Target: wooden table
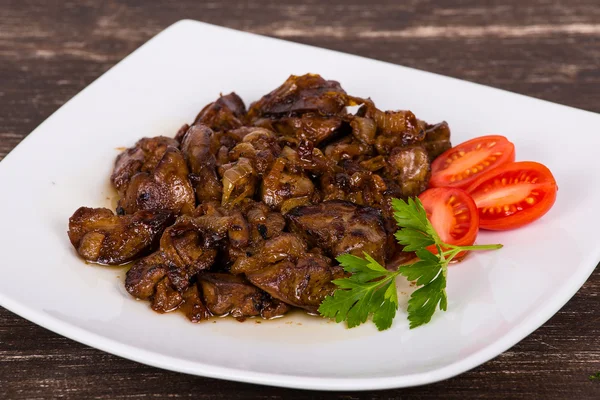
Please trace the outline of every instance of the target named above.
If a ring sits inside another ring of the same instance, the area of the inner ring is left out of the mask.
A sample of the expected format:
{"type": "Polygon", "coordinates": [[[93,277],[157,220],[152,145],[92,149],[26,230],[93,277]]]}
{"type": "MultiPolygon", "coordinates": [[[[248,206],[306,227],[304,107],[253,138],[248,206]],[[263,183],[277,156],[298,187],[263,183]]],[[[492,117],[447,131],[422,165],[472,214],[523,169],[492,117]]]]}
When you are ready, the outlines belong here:
{"type": "MultiPolygon", "coordinates": [[[[200,2],[189,0],[167,2],[133,1],[40,1],[0,0],[0,160],[52,112],[116,63],[161,30],[180,19],[189,18],[388,61],[501,88],[600,113],[600,5],[597,0],[508,0],[483,2],[479,0],[325,1],[310,0],[200,2]]],[[[102,399],[186,397],[218,399],[267,398],[275,399],[326,398],[350,399],[371,398],[463,399],[468,396],[492,399],[522,398],[567,399],[600,399],[600,382],[588,378],[600,369],[600,272],[598,268],[571,301],[541,328],[503,355],[459,377],[424,387],[368,393],[317,393],[273,388],[208,379],[159,370],[101,352],[59,336],[0,308],[0,399],[73,398],[102,399]]],[[[577,140],[577,132],[565,132],[565,143],[577,140]]]]}

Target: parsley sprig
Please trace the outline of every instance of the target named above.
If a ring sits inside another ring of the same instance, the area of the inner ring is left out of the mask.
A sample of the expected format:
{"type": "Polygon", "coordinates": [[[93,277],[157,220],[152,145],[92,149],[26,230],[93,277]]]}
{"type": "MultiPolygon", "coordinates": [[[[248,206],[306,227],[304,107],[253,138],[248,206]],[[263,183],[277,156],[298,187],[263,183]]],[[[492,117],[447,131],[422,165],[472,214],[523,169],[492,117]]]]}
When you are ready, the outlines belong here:
{"type": "Polygon", "coordinates": [[[397,241],[404,246],[405,252],[414,252],[418,258],[417,262],[400,266],[396,271],[389,271],[365,252],[363,258],[348,254],[338,256],[337,261],[352,276],[332,281],[338,287],[331,296],[326,297],[319,307],[319,311],[322,316],[333,319],[337,322],[346,321],[349,328],[365,323],[370,316],[379,330],[385,330],[391,326],[399,305],[395,279],[401,274],[411,281],[415,281],[419,288],[412,293],[408,303],[408,318],[411,329],[429,322],[437,308],[446,312],[447,306],[446,283],[448,266],[461,252],[476,250],[492,250],[501,248],[502,244],[463,246],[452,245],[442,241],[430,222],[420,200],[411,198],[406,202],[399,199],[393,199],[394,217],[400,229],[395,234],[397,241]],[[437,255],[429,250],[430,245],[437,247],[437,255]]]}

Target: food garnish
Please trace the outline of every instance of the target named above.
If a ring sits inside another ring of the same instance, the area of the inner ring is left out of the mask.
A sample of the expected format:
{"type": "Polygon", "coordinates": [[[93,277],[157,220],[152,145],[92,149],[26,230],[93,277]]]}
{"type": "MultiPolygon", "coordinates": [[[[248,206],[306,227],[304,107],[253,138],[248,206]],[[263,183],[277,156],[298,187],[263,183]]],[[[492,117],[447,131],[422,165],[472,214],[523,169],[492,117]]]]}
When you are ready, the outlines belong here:
{"type": "Polygon", "coordinates": [[[467,141],[447,150],[435,159],[432,164],[432,176],[430,182],[430,187],[451,187],[466,188],[480,176],[485,173],[508,163],[515,161],[515,145],[505,137],[498,135],[489,135],[475,138],[467,141]]]}
{"type": "Polygon", "coordinates": [[[427,213],[420,200],[409,198],[407,202],[400,199],[393,199],[394,217],[400,229],[395,234],[397,241],[404,246],[405,252],[415,252],[419,260],[413,263],[399,266],[396,271],[389,271],[367,254],[362,258],[348,254],[339,256],[337,260],[351,276],[333,280],[338,288],[333,295],[326,297],[319,308],[320,315],[340,322],[345,321],[350,329],[367,321],[368,317],[372,316],[373,321],[379,330],[385,330],[391,326],[399,304],[395,278],[402,274],[410,281],[415,281],[419,288],[413,292],[408,303],[408,317],[411,329],[429,323],[437,308],[446,312],[447,306],[446,283],[448,266],[461,252],[480,250],[493,250],[501,248],[501,244],[457,246],[443,241],[427,217],[427,213]],[[428,246],[436,246],[437,254],[428,250],[428,246]]]}
{"type": "MultiPolygon", "coordinates": [[[[431,188],[422,193],[418,196],[422,203],[427,213],[428,218],[442,241],[455,245],[459,245],[466,246],[474,244],[479,230],[479,216],[475,202],[467,192],[458,188],[431,188]]],[[[437,253],[437,249],[434,244],[427,248],[433,253],[437,253]]],[[[466,253],[458,253],[457,258],[462,258],[466,253]]]]}
{"type": "Polygon", "coordinates": [[[504,230],[517,228],[539,219],[548,212],[555,202],[558,188],[555,178],[547,167],[537,162],[525,161],[506,164],[483,175],[473,182],[467,190],[471,195],[479,211],[480,228],[492,230],[504,230]]]}

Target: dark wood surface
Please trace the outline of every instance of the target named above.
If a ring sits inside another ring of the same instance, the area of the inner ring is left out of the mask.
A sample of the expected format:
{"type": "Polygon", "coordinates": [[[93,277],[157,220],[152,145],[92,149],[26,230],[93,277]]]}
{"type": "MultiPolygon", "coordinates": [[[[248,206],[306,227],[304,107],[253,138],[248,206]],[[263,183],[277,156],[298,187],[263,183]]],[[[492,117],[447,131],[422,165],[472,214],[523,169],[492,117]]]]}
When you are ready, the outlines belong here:
{"type": "MultiPolygon", "coordinates": [[[[485,1],[476,0],[328,1],[307,0],[289,1],[144,1],[46,1],[0,0],[0,160],[42,121],[83,88],[155,34],[179,19],[189,18],[365,56],[461,78],[600,113],[600,3],[596,0],[519,0],[485,1]]],[[[427,399],[476,397],[494,399],[520,398],[535,399],[600,399],[600,381],[588,377],[600,370],[600,271],[598,267],[584,286],[563,309],[538,330],[510,350],[483,365],[456,378],[423,387],[367,393],[322,393],[280,389],[203,378],[159,370],[98,351],[54,334],[0,308],[0,399],[72,398],[101,399],[188,397],[208,399],[243,399],[247,398],[296,399],[304,398],[373,399],[404,398],[427,399]]]]}

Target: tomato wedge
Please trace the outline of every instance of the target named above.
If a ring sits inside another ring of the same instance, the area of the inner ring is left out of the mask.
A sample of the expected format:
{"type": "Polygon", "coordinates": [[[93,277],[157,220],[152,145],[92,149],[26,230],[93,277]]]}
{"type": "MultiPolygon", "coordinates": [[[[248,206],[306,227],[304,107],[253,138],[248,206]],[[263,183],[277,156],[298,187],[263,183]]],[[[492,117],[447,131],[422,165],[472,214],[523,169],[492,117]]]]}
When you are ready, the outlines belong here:
{"type": "MultiPolygon", "coordinates": [[[[468,246],[474,244],[479,228],[479,217],[475,203],[469,194],[464,190],[457,188],[432,188],[425,191],[418,196],[422,203],[429,219],[437,233],[444,242],[453,245],[468,246]]],[[[430,251],[437,253],[435,246],[431,246],[430,251]]],[[[465,252],[457,257],[463,256],[465,252]]]]}
{"type": "Polygon", "coordinates": [[[432,177],[429,183],[430,187],[453,187],[466,188],[472,184],[477,178],[486,172],[515,160],[515,147],[506,137],[498,135],[490,135],[476,138],[465,142],[446,151],[436,158],[432,164],[432,177]]]}
{"type": "Polygon", "coordinates": [[[479,177],[467,190],[471,195],[477,206],[479,212],[480,228],[492,230],[506,230],[520,227],[538,219],[548,212],[555,202],[558,188],[555,179],[549,169],[540,163],[526,161],[524,162],[517,162],[502,166],[479,177]]]}

